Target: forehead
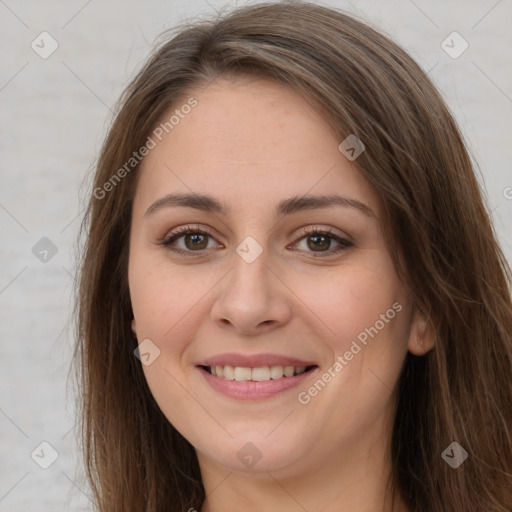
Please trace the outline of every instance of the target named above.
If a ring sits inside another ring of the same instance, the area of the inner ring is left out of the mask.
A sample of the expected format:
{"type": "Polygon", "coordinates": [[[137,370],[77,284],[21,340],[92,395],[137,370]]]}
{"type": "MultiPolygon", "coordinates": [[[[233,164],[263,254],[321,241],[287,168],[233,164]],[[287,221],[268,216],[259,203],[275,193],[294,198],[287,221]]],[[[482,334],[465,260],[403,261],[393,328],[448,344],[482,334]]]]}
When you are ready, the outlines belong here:
{"type": "Polygon", "coordinates": [[[176,191],[204,193],[208,191],[216,195],[227,204],[248,208],[247,197],[258,203],[278,202],[281,198],[312,193],[320,194],[343,193],[376,205],[372,190],[354,163],[346,159],[337,147],[341,142],[325,119],[300,95],[288,86],[268,80],[241,79],[233,80],[216,80],[205,88],[196,88],[176,102],[165,114],[157,127],[161,140],[153,135],[156,145],[142,161],[137,196],[147,203],[165,193],[176,191]],[[183,106],[196,103],[192,109],[183,106]]]}

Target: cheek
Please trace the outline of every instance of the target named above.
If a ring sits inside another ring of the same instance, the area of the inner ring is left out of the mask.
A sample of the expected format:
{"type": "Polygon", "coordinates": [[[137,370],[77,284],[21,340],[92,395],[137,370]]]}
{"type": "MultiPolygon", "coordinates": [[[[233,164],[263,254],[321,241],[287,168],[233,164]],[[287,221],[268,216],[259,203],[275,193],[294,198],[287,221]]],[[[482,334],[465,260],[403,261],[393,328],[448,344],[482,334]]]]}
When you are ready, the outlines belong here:
{"type": "Polygon", "coordinates": [[[379,421],[390,408],[393,390],[398,380],[406,353],[410,322],[410,313],[407,300],[407,293],[398,279],[391,265],[386,262],[376,263],[372,265],[359,265],[322,278],[315,276],[309,284],[302,278],[303,285],[297,293],[314,313],[310,318],[316,317],[317,332],[323,333],[319,340],[330,350],[329,360],[318,377],[325,385],[316,381],[311,387],[301,389],[300,404],[306,404],[305,411],[309,415],[322,417],[322,411],[329,407],[329,417],[324,419],[323,432],[336,438],[360,431],[379,421]]]}
{"type": "Polygon", "coordinates": [[[296,276],[295,282],[291,285],[310,312],[311,319],[316,318],[317,331],[335,354],[343,353],[349,349],[352,341],[358,338],[364,342],[365,338],[372,339],[368,331],[374,333],[377,328],[379,338],[385,338],[390,342],[403,340],[404,346],[407,333],[407,316],[404,312],[405,308],[406,293],[398,278],[390,261],[375,253],[375,258],[367,258],[367,261],[341,267],[335,272],[326,272],[322,275],[296,276]]]}
{"type": "Polygon", "coordinates": [[[162,411],[173,426],[184,435],[195,431],[194,424],[204,413],[199,404],[183,391],[187,388],[187,351],[197,333],[198,316],[205,315],[201,299],[214,282],[209,284],[207,276],[203,279],[190,267],[177,269],[165,261],[159,261],[144,254],[134,253],[129,269],[130,291],[133,311],[137,324],[137,336],[139,343],[149,338],[158,348],[158,355],[151,364],[142,366],[143,371],[151,393],[162,411]]]}
{"type": "MultiPolygon", "coordinates": [[[[318,377],[328,383],[325,390],[320,386],[322,398],[311,398],[317,403],[312,407],[321,407],[321,403],[334,403],[342,405],[337,411],[353,410],[359,413],[358,417],[373,421],[389,403],[388,399],[398,379],[406,353],[410,322],[410,315],[406,290],[397,277],[391,261],[380,255],[372,260],[341,268],[339,272],[297,280],[297,293],[313,313],[310,318],[316,317],[317,333],[321,333],[319,339],[329,350],[329,359],[326,363],[327,369],[318,377]]],[[[333,426],[346,421],[345,412],[333,412],[333,426]]],[[[304,389],[306,398],[316,396],[317,391],[304,389]]]]}
{"type": "Polygon", "coordinates": [[[201,337],[201,329],[208,321],[211,294],[222,275],[218,275],[210,270],[194,265],[178,267],[165,260],[144,254],[134,255],[130,268],[130,289],[133,311],[137,326],[137,336],[139,343],[146,339],[150,340],[158,347],[159,355],[154,365],[144,367],[147,380],[157,401],[160,395],[171,403],[184,390],[179,386],[184,384],[192,367],[192,352],[194,341],[201,337]]]}
{"type": "Polygon", "coordinates": [[[137,329],[140,336],[162,340],[164,334],[170,335],[173,329],[178,327],[183,320],[194,315],[193,308],[205,293],[208,288],[208,279],[199,279],[198,272],[186,267],[177,268],[165,261],[152,258],[135,256],[130,265],[130,291],[133,310],[137,323],[137,329]]]}

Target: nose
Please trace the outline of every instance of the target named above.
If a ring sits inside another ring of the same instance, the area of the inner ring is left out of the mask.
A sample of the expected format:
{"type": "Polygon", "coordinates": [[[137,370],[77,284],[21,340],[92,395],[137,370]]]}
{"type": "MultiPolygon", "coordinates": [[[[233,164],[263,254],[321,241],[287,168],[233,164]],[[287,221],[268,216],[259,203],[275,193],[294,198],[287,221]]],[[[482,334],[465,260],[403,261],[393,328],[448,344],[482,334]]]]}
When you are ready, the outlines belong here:
{"type": "Polygon", "coordinates": [[[250,336],[261,334],[282,326],[289,322],[292,315],[290,293],[279,274],[270,268],[264,251],[255,261],[249,263],[237,254],[235,255],[233,268],[221,282],[217,296],[211,310],[212,320],[223,329],[231,329],[239,334],[250,336]]]}

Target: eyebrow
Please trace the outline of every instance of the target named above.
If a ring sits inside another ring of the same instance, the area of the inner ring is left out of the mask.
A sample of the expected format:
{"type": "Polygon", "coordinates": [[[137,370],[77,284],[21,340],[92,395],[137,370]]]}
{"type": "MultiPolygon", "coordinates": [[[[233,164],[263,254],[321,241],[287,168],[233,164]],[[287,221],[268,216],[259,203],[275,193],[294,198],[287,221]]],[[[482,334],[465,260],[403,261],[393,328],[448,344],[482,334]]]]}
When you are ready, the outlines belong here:
{"type": "MultiPolygon", "coordinates": [[[[350,207],[358,210],[367,216],[376,218],[375,214],[367,204],[355,199],[338,195],[320,195],[318,196],[297,196],[280,201],[276,208],[276,215],[287,215],[303,211],[323,208],[335,206],[350,207]]],[[[193,193],[171,193],[155,201],[146,211],[145,217],[165,208],[172,207],[187,207],[209,212],[225,215],[230,213],[231,209],[228,205],[208,195],[193,193]]]]}

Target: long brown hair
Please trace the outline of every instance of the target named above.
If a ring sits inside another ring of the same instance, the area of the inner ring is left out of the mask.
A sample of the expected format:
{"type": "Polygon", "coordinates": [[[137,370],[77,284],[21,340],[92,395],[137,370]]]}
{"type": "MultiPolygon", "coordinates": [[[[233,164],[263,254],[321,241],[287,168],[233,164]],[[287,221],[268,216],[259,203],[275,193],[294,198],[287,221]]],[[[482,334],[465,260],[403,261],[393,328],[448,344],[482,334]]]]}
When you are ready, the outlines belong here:
{"type": "Polygon", "coordinates": [[[244,7],[213,20],[191,24],[161,43],[124,93],[97,163],[94,184],[82,229],[85,235],[77,300],[78,340],[75,353],[76,370],[81,391],[81,426],[86,469],[99,512],[148,512],[200,510],[205,495],[194,447],[178,433],[161,412],[148,387],[140,363],[133,353],[137,343],[129,328],[132,316],[127,274],[129,231],[139,165],[126,166],[134,151],[143,146],[162,115],[189,91],[218,77],[243,75],[268,78],[289,85],[317,106],[342,140],[349,134],[355,134],[367,148],[355,162],[382,201],[384,216],[382,222],[397,271],[409,288],[417,308],[427,317],[435,333],[435,348],[421,358],[408,353],[399,384],[399,401],[392,438],[393,490],[401,494],[412,511],[441,512],[469,511],[504,512],[512,511],[512,335],[511,272],[497,242],[467,148],[448,109],[428,77],[402,49],[367,24],[341,12],[305,2],[277,2],[244,7]],[[454,470],[440,455],[454,441],[469,453],[467,461],[454,470]]]}

